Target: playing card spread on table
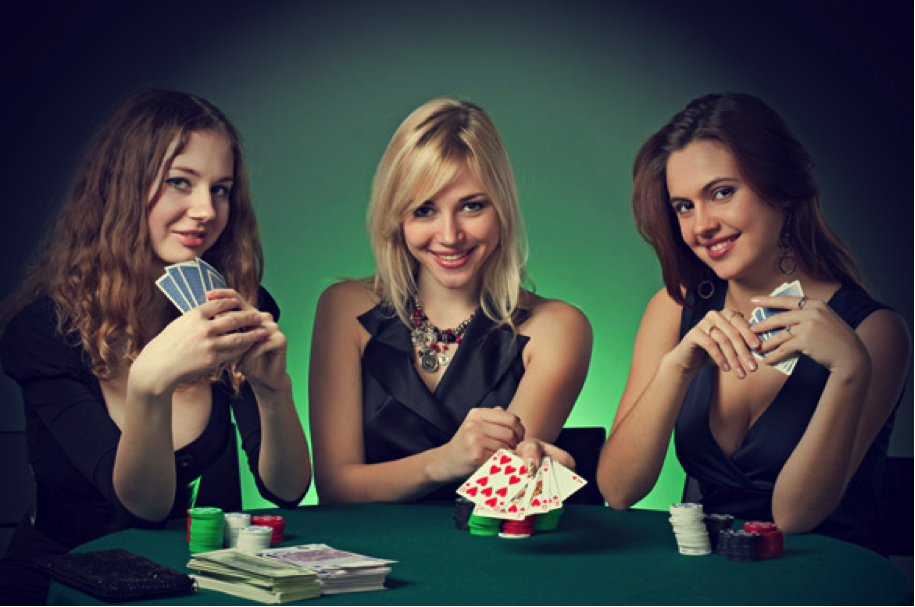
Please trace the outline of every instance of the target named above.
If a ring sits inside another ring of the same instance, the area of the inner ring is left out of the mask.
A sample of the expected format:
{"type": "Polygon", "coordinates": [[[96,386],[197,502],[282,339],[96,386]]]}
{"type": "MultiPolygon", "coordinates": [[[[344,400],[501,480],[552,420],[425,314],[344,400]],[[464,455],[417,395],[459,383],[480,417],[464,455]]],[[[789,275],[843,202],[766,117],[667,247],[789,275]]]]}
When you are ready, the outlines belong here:
{"type": "Polygon", "coordinates": [[[219,272],[202,259],[196,258],[195,260],[167,266],[163,275],[155,283],[175,306],[184,313],[206,302],[206,293],[214,288],[226,288],[226,282],[219,272]]]}
{"type": "Polygon", "coordinates": [[[529,476],[522,459],[516,455],[504,449],[497,452],[472,475],[456,492],[476,504],[474,514],[487,517],[520,520],[529,515],[540,514],[562,507],[563,501],[586,484],[583,478],[545,456],[535,475],[529,476]]]}
{"type": "MultiPolygon", "coordinates": [[[[790,283],[784,283],[769,294],[773,297],[784,296],[803,297],[804,293],[799,281],[796,280],[790,283]]],[[[772,316],[785,312],[785,309],[773,308],[764,308],[758,307],[753,310],[749,323],[752,326],[772,316]]],[[[795,355],[773,366],[786,375],[791,375],[799,357],[795,355]]],[[[758,335],[761,341],[765,341],[784,329],[772,330],[758,335]]],[[[755,352],[752,353],[758,358],[764,359],[767,355],[755,352]]]]}

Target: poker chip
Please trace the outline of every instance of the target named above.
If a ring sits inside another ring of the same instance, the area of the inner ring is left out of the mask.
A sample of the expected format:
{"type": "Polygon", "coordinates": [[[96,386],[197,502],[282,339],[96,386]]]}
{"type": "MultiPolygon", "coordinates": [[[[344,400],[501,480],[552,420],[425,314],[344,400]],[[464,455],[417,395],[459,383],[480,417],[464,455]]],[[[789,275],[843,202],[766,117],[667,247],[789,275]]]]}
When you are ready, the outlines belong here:
{"type": "Polygon", "coordinates": [[[727,514],[720,514],[712,513],[706,515],[704,520],[709,539],[712,552],[717,553],[717,545],[721,530],[733,528],[734,516],[727,514]]]}
{"type": "Polygon", "coordinates": [[[732,532],[727,542],[727,559],[733,561],[746,562],[758,560],[760,556],[760,542],[761,536],[759,533],[747,531],[743,529],[739,529],[732,532]]]}
{"type": "Polygon", "coordinates": [[[519,521],[513,520],[506,520],[502,523],[499,537],[510,539],[517,539],[530,537],[534,533],[535,515],[530,515],[519,521]]]}
{"type": "Polygon", "coordinates": [[[238,534],[240,530],[251,525],[251,515],[242,512],[225,513],[224,532],[224,546],[231,548],[237,547],[238,534]]]}
{"type": "Polygon", "coordinates": [[[255,515],[251,517],[251,526],[261,526],[270,528],[272,532],[270,543],[275,544],[281,543],[284,538],[285,519],[281,516],[273,515],[255,515]]]}
{"type": "Polygon", "coordinates": [[[206,552],[223,548],[224,538],[224,512],[219,508],[210,507],[206,508],[192,508],[188,510],[188,529],[187,538],[190,551],[194,553],[206,552]]]}
{"type": "Polygon", "coordinates": [[[242,552],[252,554],[269,548],[274,531],[271,527],[260,525],[250,525],[250,526],[240,529],[237,538],[236,549],[242,552]]]}
{"type": "Polygon", "coordinates": [[[670,506],[670,520],[680,554],[692,556],[700,556],[712,554],[711,547],[705,522],[705,514],[701,504],[693,503],[675,503],[670,506]]]}
{"type": "Polygon", "coordinates": [[[501,529],[501,520],[496,518],[487,517],[471,514],[468,520],[468,525],[470,533],[474,535],[485,536],[494,536],[499,534],[501,529]]]}
{"type": "Polygon", "coordinates": [[[535,532],[547,532],[554,531],[557,527],[564,508],[560,506],[560,508],[544,513],[536,515],[534,519],[534,528],[535,532]]]}
{"type": "Polygon", "coordinates": [[[783,554],[784,546],[784,536],[780,529],[773,522],[752,521],[744,523],[744,530],[748,532],[754,532],[760,534],[759,545],[759,551],[758,555],[760,559],[777,558],[783,554]]]}
{"type": "Polygon", "coordinates": [[[468,521],[476,505],[470,500],[462,496],[458,496],[455,500],[453,519],[458,530],[468,531],[469,529],[468,521]]]}

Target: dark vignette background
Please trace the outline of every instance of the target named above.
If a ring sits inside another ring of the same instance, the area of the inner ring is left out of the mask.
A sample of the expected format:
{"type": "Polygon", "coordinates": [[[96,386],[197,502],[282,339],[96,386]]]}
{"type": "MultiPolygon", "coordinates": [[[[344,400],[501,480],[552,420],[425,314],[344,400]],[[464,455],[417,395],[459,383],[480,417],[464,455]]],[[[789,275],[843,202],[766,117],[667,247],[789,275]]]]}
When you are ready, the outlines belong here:
{"type": "MultiPolygon", "coordinates": [[[[912,113],[911,4],[880,0],[840,7],[828,2],[636,1],[410,2],[303,2],[5,3],[0,21],[3,157],[0,297],[10,293],[65,188],[81,146],[117,101],[137,87],[162,86],[191,90],[211,100],[227,113],[242,133],[267,261],[266,284],[283,308],[282,326],[290,340],[289,360],[300,414],[307,422],[307,369],[313,313],[318,294],[338,276],[366,276],[374,269],[363,222],[374,168],[392,132],[409,111],[435,95],[457,95],[477,101],[494,117],[512,156],[531,244],[530,271],[540,294],[572,301],[591,318],[596,340],[590,375],[569,424],[609,427],[627,375],[632,344],[645,302],[662,285],[655,256],[635,232],[629,208],[631,162],[641,142],[691,99],[706,92],[743,91],[759,95],[783,115],[816,159],[823,204],[831,224],[859,257],[874,295],[900,311],[912,326],[912,234],[911,153],[912,113]]],[[[0,380],[4,446],[21,439],[22,417],[18,388],[4,376],[0,380]]],[[[671,456],[661,481],[641,506],[662,508],[681,494],[682,473],[671,456]]],[[[908,387],[890,453],[912,456],[912,394],[908,387]]],[[[262,505],[251,484],[246,484],[246,507],[262,505]]]]}

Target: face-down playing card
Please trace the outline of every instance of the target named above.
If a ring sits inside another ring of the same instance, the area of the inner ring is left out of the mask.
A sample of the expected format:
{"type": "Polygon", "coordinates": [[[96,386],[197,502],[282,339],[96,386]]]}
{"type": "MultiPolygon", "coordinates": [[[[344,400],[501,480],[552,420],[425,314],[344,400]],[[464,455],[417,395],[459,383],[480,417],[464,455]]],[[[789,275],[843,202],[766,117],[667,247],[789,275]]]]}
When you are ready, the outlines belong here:
{"type": "Polygon", "coordinates": [[[163,275],[156,281],[157,285],[169,299],[177,307],[184,313],[207,302],[206,293],[215,288],[226,288],[226,283],[220,273],[202,259],[196,258],[195,260],[167,266],[163,275]]]}

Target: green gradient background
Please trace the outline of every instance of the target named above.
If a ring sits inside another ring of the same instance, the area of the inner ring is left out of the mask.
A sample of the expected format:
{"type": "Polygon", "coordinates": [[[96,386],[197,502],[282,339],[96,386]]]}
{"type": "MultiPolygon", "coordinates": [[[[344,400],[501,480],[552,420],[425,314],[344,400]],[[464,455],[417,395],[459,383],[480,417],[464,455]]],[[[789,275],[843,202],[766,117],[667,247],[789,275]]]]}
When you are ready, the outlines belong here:
{"type": "MultiPolygon", "coordinates": [[[[393,2],[285,3],[246,8],[230,3],[159,4],[148,8],[63,8],[50,26],[35,14],[14,15],[18,61],[5,60],[15,89],[6,122],[14,143],[2,168],[8,188],[4,209],[19,228],[12,242],[3,242],[5,292],[9,291],[44,220],[64,187],[78,148],[116,99],[139,85],[179,87],[208,97],[229,115],[242,133],[267,262],[265,283],[282,307],[281,325],[289,339],[289,365],[301,418],[307,422],[307,372],[314,307],[321,291],[340,276],[366,276],[374,269],[363,222],[374,168],[395,127],[414,107],[437,95],[457,95],[478,102],[491,114],[502,134],[514,164],[531,247],[529,270],[540,295],[568,300],[586,312],[594,328],[595,345],[590,374],[568,424],[609,426],[627,377],[631,346],[647,299],[662,286],[656,258],[634,229],[629,207],[630,167],[639,145],[690,99],[706,92],[737,90],[761,95],[786,118],[817,160],[827,217],[861,260],[875,295],[901,311],[912,325],[911,255],[910,208],[911,56],[908,48],[910,7],[899,15],[891,2],[870,2],[867,14],[838,13],[833,5],[766,3],[765,8],[743,9],[731,2],[624,3],[534,2],[393,2]]],[[[684,477],[671,452],[660,482],[640,506],[660,509],[679,498],[684,477]]],[[[912,396],[906,392],[891,452],[912,455],[912,396]]],[[[245,473],[245,507],[265,505],[245,473]]],[[[4,393],[19,394],[5,377],[4,393]]]]}

